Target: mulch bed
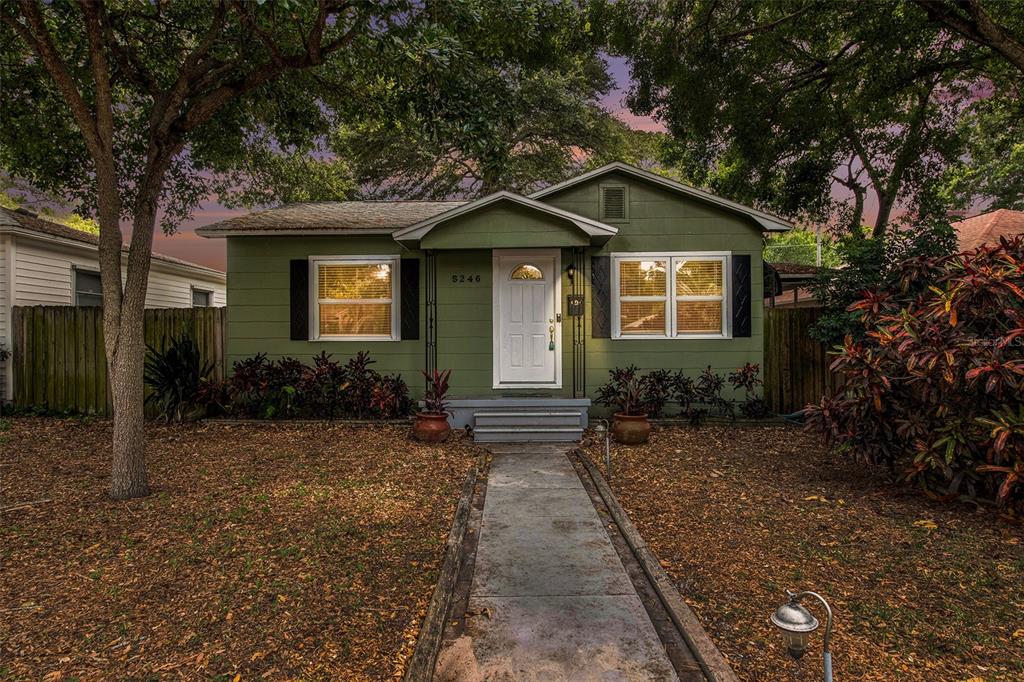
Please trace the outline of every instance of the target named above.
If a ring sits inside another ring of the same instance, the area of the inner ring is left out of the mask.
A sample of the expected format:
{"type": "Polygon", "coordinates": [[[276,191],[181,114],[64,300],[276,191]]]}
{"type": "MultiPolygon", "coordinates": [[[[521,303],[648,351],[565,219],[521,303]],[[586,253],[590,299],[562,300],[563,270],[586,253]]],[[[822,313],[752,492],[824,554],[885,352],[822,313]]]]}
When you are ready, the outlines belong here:
{"type": "Polygon", "coordinates": [[[20,418],[0,421],[0,508],[43,498],[51,501],[3,513],[0,523],[0,679],[387,679],[402,675],[433,588],[458,494],[479,452],[462,434],[441,447],[410,442],[407,425],[197,425],[148,427],[147,463],[153,494],[140,500],[119,503],[108,499],[110,423],[103,421],[20,418]]]}
{"type": "MultiPolygon", "coordinates": [[[[1024,528],[988,509],[933,502],[916,489],[886,483],[886,472],[857,465],[827,453],[817,440],[795,428],[783,426],[745,427],[711,426],[657,428],[647,446],[614,448],[612,490],[741,679],[753,680],[819,679],[822,625],[800,667],[790,662],[768,615],[785,600],[784,589],[813,589],[830,600],[836,615],[833,649],[836,680],[1020,680],[1024,673],[1024,528]]],[[[603,463],[603,442],[589,435],[585,445],[592,460],[603,463]]]]}

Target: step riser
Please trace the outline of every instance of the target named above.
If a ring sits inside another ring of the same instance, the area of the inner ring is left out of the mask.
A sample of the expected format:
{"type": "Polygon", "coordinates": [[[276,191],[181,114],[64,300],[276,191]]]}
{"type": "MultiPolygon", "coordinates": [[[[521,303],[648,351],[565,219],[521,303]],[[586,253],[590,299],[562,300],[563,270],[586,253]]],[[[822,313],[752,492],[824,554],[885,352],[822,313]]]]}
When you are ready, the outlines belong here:
{"type": "Polygon", "coordinates": [[[582,435],[582,430],[569,433],[532,432],[528,431],[506,431],[483,433],[474,432],[474,442],[573,442],[579,440],[582,435]]]}
{"type": "Polygon", "coordinates": [[[549,415],[539,416],[523,416],[505,415],[483,416],[477,415],[474,420],[475,427],[528,427],[533,426],[554,427],[558,426],[581,427],[581,419],[580,415],[566,416],[549,415]]]}

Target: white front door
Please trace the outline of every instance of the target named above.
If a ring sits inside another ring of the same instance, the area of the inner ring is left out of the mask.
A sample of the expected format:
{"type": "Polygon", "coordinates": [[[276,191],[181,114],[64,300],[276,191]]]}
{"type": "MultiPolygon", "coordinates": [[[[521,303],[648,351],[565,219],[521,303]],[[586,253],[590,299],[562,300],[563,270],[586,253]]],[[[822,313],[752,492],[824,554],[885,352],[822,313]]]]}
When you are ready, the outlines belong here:
{"type": "Polygon", "coordinates": [[[495,250],[494,255],[495,378],[494,387],[516,388],[558,387],[560,383],[560,325],[557,319],[557,307],[560,285],[560,255],[557,249],[539,250],[495,250]]]}

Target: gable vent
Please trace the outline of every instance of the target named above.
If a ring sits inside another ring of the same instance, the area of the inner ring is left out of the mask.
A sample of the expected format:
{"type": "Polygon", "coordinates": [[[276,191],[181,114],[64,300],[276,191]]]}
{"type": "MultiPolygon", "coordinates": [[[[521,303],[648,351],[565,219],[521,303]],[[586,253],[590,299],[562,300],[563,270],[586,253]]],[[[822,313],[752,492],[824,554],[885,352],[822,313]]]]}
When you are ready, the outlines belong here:
{"type": "Polygon", "coordinates": [[[605,186],[601,188],[601,209],[600,214],[602,220],[624,220],[627,218],[626,209],[627,202],[626,195],[626,188],[623,186],[605,186]]]}

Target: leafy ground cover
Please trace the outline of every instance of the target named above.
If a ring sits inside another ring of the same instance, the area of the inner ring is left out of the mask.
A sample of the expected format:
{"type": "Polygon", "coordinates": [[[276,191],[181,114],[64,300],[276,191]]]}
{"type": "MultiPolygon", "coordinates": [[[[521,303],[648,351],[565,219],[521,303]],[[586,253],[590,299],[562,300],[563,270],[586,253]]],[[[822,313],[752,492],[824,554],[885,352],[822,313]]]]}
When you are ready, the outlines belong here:
{"type": "Polygon", "coordinates": [[[148,463],[154,495],[127,503],[108,500],[110,422],[22,418],[2,422],[0,561],[0,679],[387,679],[401,674],[433,588],[458,495],[478,450],[462,436],[443,446],[423,446],[407,439],[408,426],[274,425],[237,426],[223,425],[149,426],[148,463]],[[11,511],[10,506],[41,499],[50,501],[11,511]]]}
{"type": "MultiPolygon", "coordinates": [[[[806,654],[801,671],[789,661],[767,617],[784,599],[783,589],[815,589],[830,599],[837,617],[833,646],[837,680],[1020,680],[1024,673],[1024,529],[986,509],[932,502],[916,488],[898,488],[878,479],[879,471],[827,455],[816,439],[794,428],[781,426],[731,427],[657,428],[646,446],[613,449],[613,491],[741,679],[755,680],[813,679],[820,668],[820,647],[806,654]]],[[[584,444],[595,463],[603,460],[603,443],[591,438],[584,444]]]]}

